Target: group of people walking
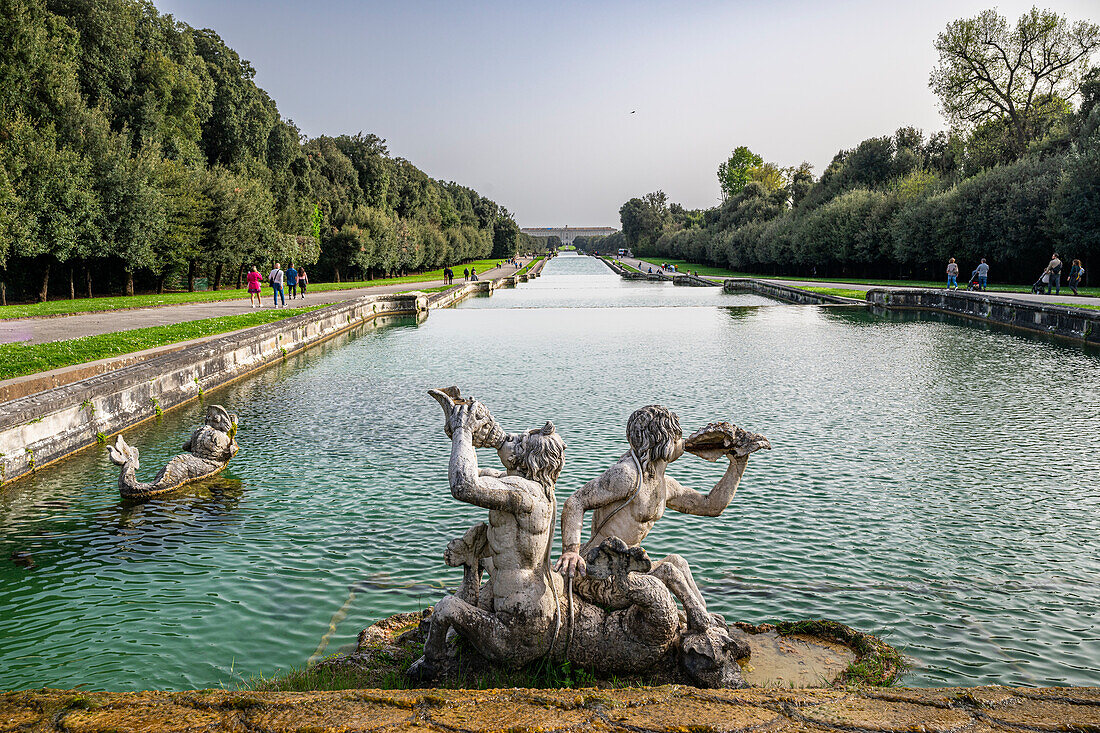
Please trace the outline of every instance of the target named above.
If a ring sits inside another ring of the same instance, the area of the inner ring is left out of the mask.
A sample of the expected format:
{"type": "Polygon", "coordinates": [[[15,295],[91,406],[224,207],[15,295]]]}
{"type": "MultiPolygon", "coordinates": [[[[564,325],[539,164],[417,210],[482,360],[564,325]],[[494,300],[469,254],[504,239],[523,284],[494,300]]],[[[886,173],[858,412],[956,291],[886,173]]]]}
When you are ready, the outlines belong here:
{"type": "MultiPolygon", "coordinates": [[[[275,263],[266,280],[273,290],[273,301],[275,307],[286,307],[286,295],[283,290],[286,286],[292,300],[299,297],[304,299],[308,284],[308,276],[304,268],[296,268],[293,263],[284,271],[279,263],[275,263]]],[[[263,277],[254,265],[247,275],[248,290],[252,307],[262,307],[260,296],[263,277]]]]}
{"type": "MultiPolygon", "coordinates": [[[[464,282],[478,281],[478,277],[475,268],[464,268],[463,272],[464,278],[464,282]]],[[[453,284],[454,278],[454,271],[449,267],[445,267],[443,271],[444,283],[445,285],[449,285],[453,284]]]]}
{"type": "MultiPolygon", "coordinates": [[[[1051,294],[1052,290],[1056,294],[1060,294],[1061,282],[1061,275],[1064,264],[1056,252],[1054,253],[1050,262],[1046,267],[1040,277],[1032,286],[1032,293],[1042,293],[1045,288],[1046,294],[1051,294]]],[[[1066,283],[1074,295],[1078,295],[1078,288],[1084,276],[1084,268],[1080,259],[1073,259],[1066,283]]]]}
{"type": "MultiPolygon", "coordinates": [[[[1032,286],[1032,293],[1043,294],[1060,294],[1062,269],[1064,265],[1058,254],[1054,253],[1050,261],[1039,278],[1032,286]]],[[[967,287],[968,290],[987,290],[989,266],[984,258],[971,274],[967,287]]],[[[1078,288],[1083,280],[1085,271],[1080,259],[1073,259],[1066,284],[1078,296],[1078,288]]],[[[947,280],[947,288],[957,290],[959,287],[958,282],[959,268],[955,258],[950,258],[946,268],[947,280]]]]}
{"type": "MultiPolygon", "coordinates": [[[[988,285],[988,280],[989,266],[985,258],[982,258],[979,264],[972,272],[967,285],[967,290],[986,290],[988,285]]],[[[950,258],[947,267],[947,288],[957,290],[959,287],[957,279],[959,274],[959,268],[955,258],[950,258]]]]}

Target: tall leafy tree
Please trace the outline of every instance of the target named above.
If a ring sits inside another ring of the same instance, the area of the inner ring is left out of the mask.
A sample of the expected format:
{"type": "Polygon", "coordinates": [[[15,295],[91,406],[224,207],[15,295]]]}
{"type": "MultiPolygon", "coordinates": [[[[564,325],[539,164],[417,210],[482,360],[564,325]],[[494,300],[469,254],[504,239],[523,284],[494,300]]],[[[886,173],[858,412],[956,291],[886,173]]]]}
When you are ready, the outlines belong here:
{"type": "Polygon", "coordinates": [[[762,157],[753,153],[745,146],[739,146],[733,151],[728,159],[719,165],[717,173],[723,199],[727,199],[737,195],[752,178],[750,171],[754,168],[763,164],[762,157]]]}
{"type": "Polygon", "coordinates": [[[1083,20],[1074,23],[1052,11],[1034,8],[1021,16],[1014,27],[995,10],[984,11],[975,17],[953,21],[937,38],[935,45],[940,60],[930,77],[930,86],[940,99],[944,114],[954,124],[964,127],[1000,120],[1010,132],[1014,155],[1020,155],[1038,134],[1038,113],[1044,102],[1056,97],[1065,100],[1076,94],[1091,57],[1100,45],[1100,26],[1083,20]]]}

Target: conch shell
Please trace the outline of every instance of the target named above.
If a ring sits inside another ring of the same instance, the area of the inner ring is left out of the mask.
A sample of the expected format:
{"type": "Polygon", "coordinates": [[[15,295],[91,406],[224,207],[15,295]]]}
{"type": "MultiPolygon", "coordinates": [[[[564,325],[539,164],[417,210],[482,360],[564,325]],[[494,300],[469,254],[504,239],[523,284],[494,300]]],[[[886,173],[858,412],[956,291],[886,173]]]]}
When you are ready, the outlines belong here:
{"type": "Polygon", "coordinates": [[[455,407],[459,405],[474,405],[474,415],[479,421],[481,428],[474,432],[474,446],[481,448],[499,448],[503,443],[506,437],[506,432],[495,420],[489,411],[483,404],[472,398],[463,398],[458,387],[453,386],[441,389],[431,389],[427,392],[438,402],[443,409],[445,417],[445,423],[444,428],[448,438],[452,437],[452,431],[450,425],[450,419],[455,407]]]}
{"type": "Polygon", "coordinates": [[[713,462],[723,455],[742,457],[761,449],[771,449],[770,443],[765,436],[749,432],[728,422],[715,422],[708,425],[694,433],[685,440],[685,450],[713,462]]]}

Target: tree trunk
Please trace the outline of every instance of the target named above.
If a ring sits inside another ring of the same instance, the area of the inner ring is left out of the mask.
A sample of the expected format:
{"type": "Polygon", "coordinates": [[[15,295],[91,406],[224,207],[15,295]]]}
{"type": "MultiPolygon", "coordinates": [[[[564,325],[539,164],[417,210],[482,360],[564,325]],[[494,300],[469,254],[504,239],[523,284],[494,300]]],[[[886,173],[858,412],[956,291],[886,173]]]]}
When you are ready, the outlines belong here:
{"type": "Polygon", "coordinates": [[[337,265],[334,269],[335,283],[340,283],[341,282],[340,271],[339,267],[337,265]]]}
{"type": "Polygon", "coordinates": [[[238,269],[236,281],[236,289],[242,289],[242,280],[245,266],[244,263],[241,263],[238,269]]]}
{"type": "Polygon", "coordinates": [[[164,285],[166,278],[166,273],[161,273],[157,278],[157,294],[164,294],[164,285]]]}
{"type": "Polygon", "coordinates": [[[194,292],[195,288],[195,261],[193,260],[189,260],[188,267],[188,292],[194,292]]]}
{"type": "Polygon", "coordinates": [[[6,306],[6,282],[0,278],[0,306],[6,306]]]}
{"type": "Polygon", "coordinates": [[[87,263],[85,263],[84,270],[85,275],[87,298],[93,298],[92,283],[92,278],[90,268],[87,263]]]}
{"type": "Polygon", "coordinates": [[[126,273],[127,277],[125,294],[128,296],[134,296],[134,287],[133,268],[126,268],[126,273]]]}
{"type": "Polygon", "coordinates": [[[74,272],[75,266],[70,264],[69,271],[70,300],[75,300],[75,293],[74,272]]]}
{"type": "Polygon", "coordinates": [[[38,302],[46,302],[48,295],[48,288],[50,268],[50,264],[48,262],[45,266],[42,279],[40,291],[38,294],[38,302]]]}
{"type": "Polygon", "coordinates": [[[219,262],[216,266],[214,282],[213,283],[213,291],[219,291],[220,287],[223,270],[223,263],[219,262]]]}

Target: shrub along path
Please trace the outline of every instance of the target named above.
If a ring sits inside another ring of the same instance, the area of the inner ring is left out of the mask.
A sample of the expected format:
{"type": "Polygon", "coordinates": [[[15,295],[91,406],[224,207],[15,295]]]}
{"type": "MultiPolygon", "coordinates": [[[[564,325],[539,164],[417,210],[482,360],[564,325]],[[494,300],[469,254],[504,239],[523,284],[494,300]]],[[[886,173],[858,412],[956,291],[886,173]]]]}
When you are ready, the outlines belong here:
{"type": "MultiPolygon", "coordinates": [[[[670,259],[669,264],[675,264],[681,272],[698,271],[701,277],[719,283],[729,277],[743,277],[795,287],[825,287],[864,292],[873,288],[885,287],[890,288],[908,287],[931,288],[943,288],[946,282],[879,280],[843,280],[820,278],[801,279],[794,277],[766,277],[745,273],[739,273],[670,259]]],[[[1028,288],[1023,286],[1006,286],[994,284],[988,292],[997,296],[1044,303],[1075,306],[1099,305],[1096,296],[1100,296],[1100,288],[1080,288],[1081,296],[1074,297],[1071,290],[1063,285],[1060,295],[1037,295],[1030,293],[1028,288]]],[[[659,263],[622,257],[620,261],[646,272],[651,267],[655,273],[659,268],[659,263]]],[[[964,273],[960,279],[960,289],[965,289],[965,283],[961,280],[970,273],[964,273]]]]}
{"type": "MultiPolygon", "coordinates": [[[[24,342],[34,344],[70,339],[154,326],[162,326],[196,320],[254,312],[246,296],[242,299],[238,290],[213,295],[227,294],[233,300],[209,300],[184,304],[128,309],[116,304],[112,310],[44,318],[9,318],[22,313],[0,310],[0,315],[8,315],[9,319],[0,321],[0,343],[24,342]]],[[[416,289],[428,290],[444,285],[441,279],[423,281],[402,279],[398,282],[340,290],[323,290],[311,285],[304,299],[294,300],[287,299],[287,306],[310,306],[341,302],[365,295],[398,293],[416,289]]],[[[478,274],[480,279],[489,279],[511,275],[517,268],[507,265],[478,274]]],[[[264,310],[273,308],[271,287],[265,287],[261,298],[264,310]]],[[[133,302],[128,299],[108,299],[114,302],[133,302]]],[[[205,296],[209,293],[169,294],[205,296]]],[[[8,306],[7,308],[29,308],[34,306],[8,306]]],[[[457,282],[461,282],[461,268],[459,268],[457,282]]],[[[134,296],[145,299],[157,296],[134,296]]],[[[54,306],[55,302],[38,305],[54,306]]]]}

